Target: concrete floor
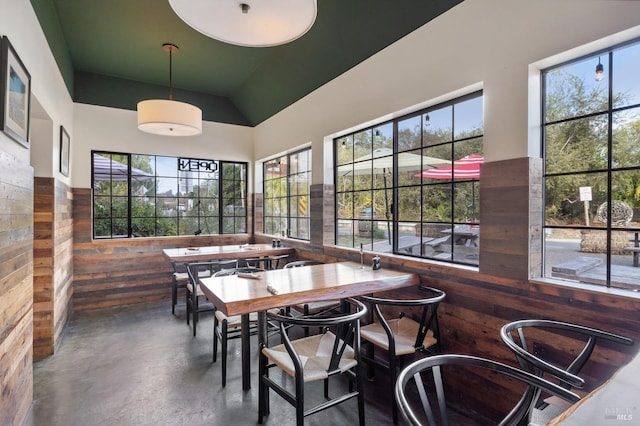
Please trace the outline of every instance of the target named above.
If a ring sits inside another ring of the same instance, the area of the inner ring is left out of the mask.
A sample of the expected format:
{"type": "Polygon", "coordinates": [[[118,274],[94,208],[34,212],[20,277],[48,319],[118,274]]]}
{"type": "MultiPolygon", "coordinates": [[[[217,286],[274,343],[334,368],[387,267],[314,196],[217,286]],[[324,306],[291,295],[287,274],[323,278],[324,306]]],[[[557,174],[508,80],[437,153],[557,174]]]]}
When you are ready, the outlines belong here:
{"type": "MultiPolygon", "coordinates": [[[[56,354],[34,363],[34,402],[26,425],[94,426],[109,425],[240,425],[257,423],[257,357],[255,336],[252,342],[252,350],[255,354],[252,372],[252,390],[245,392],[241,391],[240,347],[238,338],[230,341],[227,386],[222,388],[220,378],[220,361],[212,364],[212,314],[203,314],[198,327],[198,335],[195,339],[185,321],[184,303],[180,300],[175,316],[171,315],[170,302],[164,301],[74,314],[66,329],[64,338],[56,354]]],[[[386,375],[378,374],[377,380],[366,383],[366,425],[391,425],[390,395],[387,389],[386,375]]],[[[307,418],[306,425],[355,425],[358,421],[356,400],[352,400],[307,418]]],[[[283,426],[296,424],[294,408],[272,392],[271,413],[264,424],[283,426]]],[[[314,397],[322,398],[321,382],[313,390],[314,397]]],[[[342,383],[334,382],[330,388],[337,389],[342,383]]]]}

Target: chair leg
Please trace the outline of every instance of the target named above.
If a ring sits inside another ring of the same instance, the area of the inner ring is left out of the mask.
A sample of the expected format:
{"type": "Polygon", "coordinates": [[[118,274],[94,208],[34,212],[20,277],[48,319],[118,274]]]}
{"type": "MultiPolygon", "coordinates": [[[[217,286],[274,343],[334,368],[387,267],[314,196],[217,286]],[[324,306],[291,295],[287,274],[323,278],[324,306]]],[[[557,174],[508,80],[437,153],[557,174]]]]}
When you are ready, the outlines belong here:
{"type": "Polygon", "coordinates": [[[324,381],[324,397],[327,399],[329,399],[329,380],[327,377],[324,381]]]}
{"type": "Polygon", "coordinates": [[[389,354],[389,367],[390,393],[389,393],[392,397],[392,414],[394,426],[398,424],[398,407],[394,397],[394,392],[395,384],[397,379],[396,358],[395,354],[389,354]]]}
{"type": "Polygon", "coordinates": [[[268,373],[267,362],[261,351],[263,346],[262,343],[259,347],[258,386],[259,410],[259,414],[258,423],[261,424],[263,423],[265,415],[269,414],[269,402],[268,395],[269,389],[262,377],[268,377],[268,373]]]}
{"type": "Polygon", "coordinates": [[[227,353],[228,331],[228,324],[226,320],[223,320],[221,326],[222,329],[221,334],[221,342],[222,376],[222,386],[225,387],[226,385],[227,360],[227,353]]]}
{"type": "Polygon", "coordinates": [[[303,378],[296,376],[295,378],[296,386],[295,384],[296,391],[295,396],[296,418],[296,422],[297,426],[304,426],[304,385],[303,378]]]}
{"type": "Polygon", "coordinates": [[[172,314],[176,315],[175,314],[175,307],[177,303],[177,283],[174,278],[172,282],[172,314]]]}
{"type": "Polygon", "coordinates": [[[190,318],[192,307],[191,305],[190,294],[188,290],[185,292],[185,296],[186,316],[186,321],[187,325],[190,325],[190,318]]]}
{"type": "Polygon", "coordinates": [[[217,360],[218,339],[218,329],[219,323],[217,317],[214,317],[213,338],[213,352],[212,361],[214,364],[217,360]]]}
{"type": "Polygon", "coordinates": [[[358,394],[357,399],[358,406],[359,424],[361,426],[365,426],[365,409],[364,388],[363,371],[362,364],[360,361],[355,368],[355,376],[356,386],[358,394]]]}
{"type": "Polygon", "coordinates": [[[194,291],[192,298],[193,299],[192,308],[192,313],[193,319],[192,317],[193,336],[196,337],[196,330],[198,318],[198,298],[194,291]]]}

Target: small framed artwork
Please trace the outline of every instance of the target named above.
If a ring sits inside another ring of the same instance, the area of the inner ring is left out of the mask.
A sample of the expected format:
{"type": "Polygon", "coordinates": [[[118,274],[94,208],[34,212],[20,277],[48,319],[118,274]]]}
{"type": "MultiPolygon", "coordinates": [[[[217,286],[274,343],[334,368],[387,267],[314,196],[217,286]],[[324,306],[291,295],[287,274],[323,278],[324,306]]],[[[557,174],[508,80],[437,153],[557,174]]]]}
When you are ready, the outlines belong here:
{"type": "Polygon", "coordinates": [[[31,77],[6,36],[2,36],[0,52],[0,129],[6,134],[25,147],[29,149],[29,125],[31,85],[31,77]]]}
{"type": "Polygon", "coordinates": [[[70,138],[67,132],[62,125],[60,128],[60,173],[67,177],[69,176],[69,171],[70,149],[70,138]]]}

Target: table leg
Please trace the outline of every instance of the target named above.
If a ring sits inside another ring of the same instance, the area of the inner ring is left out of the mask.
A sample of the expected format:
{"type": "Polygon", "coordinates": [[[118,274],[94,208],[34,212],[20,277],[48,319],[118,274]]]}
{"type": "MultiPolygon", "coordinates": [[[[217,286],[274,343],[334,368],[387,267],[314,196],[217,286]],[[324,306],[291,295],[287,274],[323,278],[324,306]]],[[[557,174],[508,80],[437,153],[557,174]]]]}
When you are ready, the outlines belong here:
{"type": "Polygon", "coordinates": [[[250,360],[251,355],[250,352],[250,331],[249,314],[243,314],[241,317],[241,338],[242,364],[242,390],[249,390],[251,387],[250,360]]]}
{"type": "MultiPolygon", "coordinates": [[[[261,377],[266,371],[268,362],[259,355],[259,375],[258,379],[259,383],[259,403],[260,407],[259,411],[268,414],[269,410],[269,393],[268,389],[261,385],[261,377]]],[[[262,347],[267,345],[268,340],[266,311],[258,311],[258,349],[260,352],[262,347]]]]}

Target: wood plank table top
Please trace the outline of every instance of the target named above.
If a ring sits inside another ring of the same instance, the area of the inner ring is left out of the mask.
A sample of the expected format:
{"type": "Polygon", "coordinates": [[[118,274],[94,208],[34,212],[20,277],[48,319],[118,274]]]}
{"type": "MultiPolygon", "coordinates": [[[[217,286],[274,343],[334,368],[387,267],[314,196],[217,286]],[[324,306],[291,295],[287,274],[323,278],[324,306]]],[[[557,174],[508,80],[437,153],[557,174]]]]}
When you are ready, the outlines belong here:
{"type": "Polygon", "coordinates": [[[307,302],[340,299],[416,285],[420,282],[418,274],[387,269],[374,270],[370,267],[360,268],[360,264],[353,262],[340,262],[266,271],[255,274],[257,278],[248,278],[236,275],[200,279],[200,288],[211,302],[226,315],[242,315],[242,386],[244,390],[250,389],[250,366],[249,313],[258,312],[259,343],[266,343],[266,310],[307,302]]]}
{"type": "Polygon", "coordinates": [[[164,255],[172,262],[192,262],[224,259],[247,258],[273,256],[284,254],[293,254],[295,250],[289,247],[274,247],[270,244],[246,244],[242,245],[232,245],[210,246],[180,248],[166,249],[163,250],[164,255]]]}
{"type": "Polygon", "coordinates": [[[624,424],[639,424],[637,407],[640,395],[640,354],[637,354],[631,362],[616,372],[612,378],[571,407],[567,411],[551,421],[548,425],[579,426],[585,425],[624,424]]]}
{"type": "Polygon", "coordinates": [[[256,274],[258,279],[244,278],[236,275],[201,279],[201,289],[213,304],[227,315],[236,315],[267,310],[311,301],[334,300],[415,285],[419,284],[419,276],[414,273],[386,269],[372,270],[370,266],[360,270],[360,264],[353,262],[341,262],[286,269],[274,270],[256,274]]]}

